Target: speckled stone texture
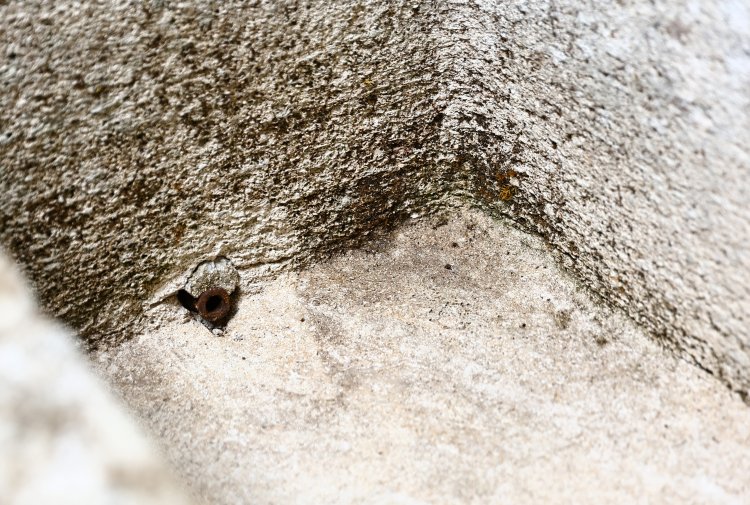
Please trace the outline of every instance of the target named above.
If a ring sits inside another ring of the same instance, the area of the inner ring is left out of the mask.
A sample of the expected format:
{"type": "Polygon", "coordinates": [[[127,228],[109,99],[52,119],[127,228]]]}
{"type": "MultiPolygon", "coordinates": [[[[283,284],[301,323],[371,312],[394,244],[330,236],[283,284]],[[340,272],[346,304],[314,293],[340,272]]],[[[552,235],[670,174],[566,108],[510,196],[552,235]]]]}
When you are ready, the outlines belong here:
{"type": "Polygon", "coordinates": [[[469,192],[486,204],[545,237],[561,254],[567,267],[611,304],[617,305],[662,341],[721,379],[747,398],[750,387],[750,102],[750,4],[739,1],[723,1],[501,2],[481,1],[450,1],[443,17],[446,43],[438,60],[455,73],[448,90],[450,96],[444,129],[465,161],[471,184],[469,192]],[[497,204],[510,188],[513,194],[510,205],[497,204]]]}
{"type": "Polygon", "coordinates": [[[106,343],[128,334],[144,303],[169,280],[220,254],[230,258],[248,284],[272,270],[361,240],[374,230],[435,207],[448,186],[450,166],[438,163],[440,114],[434,99],[440,82],[430,70],[434,45],[429,41],[435,15],[429,7],[400,2],[242,2],[4,2],[0,7],[0,83],[0,158],[2,162],[0,221],[1,239],[28,272],[48,309],[75,326],[90,343],[106,343]]]}
{"type": "Polygon", "coordinates": [[[680,1],[434,1],[118,2],[98,5],[10,0],[0,5],[0,167],[0,238],[33,279],[47,309],[74,325],[92,346],[118,342],[142,326],[143,302],[202,261],[224,255],[238,267],[246,293],[261,279],[363,241],[373,232],[399,224],[406,216],[429,214],[453,197],[503,215],[543,237],[583,283],[660,339],[746,397],[750,386],[750,358],[747,314],[750,310],[750,153],[750,8],[740,0],[680,1]]]}
{"type": "MultiPolygon", "coordinates": [[[[258,294],[244,297],[221,338],[193,319],[170,319],[111,350],[94,352],[93,359],[162,443],[172,463],[198,497],[211,504],[339,504],[343,505],[506,504],[738,504],[750,502],[750,409],[718,381],[664,349],[619,311],[601,305],[571,276],[563,273],[544,241],[478,212],[455,212],[447,219],[420,220],[401,228],[390,237],[299,272],[283,273],[258,294]]],[[[181,311],[164,304],[156,312],[181,311]]]]}

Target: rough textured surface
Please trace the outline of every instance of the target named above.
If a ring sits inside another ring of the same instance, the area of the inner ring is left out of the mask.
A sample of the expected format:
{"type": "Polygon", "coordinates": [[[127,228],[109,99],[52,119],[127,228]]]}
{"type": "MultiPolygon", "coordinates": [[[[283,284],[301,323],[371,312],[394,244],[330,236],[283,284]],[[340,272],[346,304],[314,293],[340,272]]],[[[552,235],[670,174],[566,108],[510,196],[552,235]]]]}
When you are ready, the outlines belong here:
{"type": "Polygon", "coordinates": [[[446,43],[438,60],[454,70],[444,127],[470,169],[473,192],[490,208],[504,195],[513,202],[498,209],[543,236],[567,258],[566,265],[598,293],[621,308],[664,342],[677,348],[746,397],[750,391],[750,122],[750,4],[736,0],[696,1],[523,2],[455,1],[445,15],[446,43]]]}
{"type": "Polygon", "coordinates": [[[747,205],[750,132],[750,11],[740,0],[646,1],[375,1],[172,2],[160,1],[98,3],[10,1],[0,4],[0,157],[1,161],[0,238],[31,275],[46,307],[81,331],[91,344],[113,343],[138,328],[144,300],[201,261],[224,254],[242,271],[245,291],[274,271],[362,241],[373,231],[440,207],[446,194],[456,193],[545,236],[584,282],[660,338],[746,396],[750,385],[750,358],[747,315],[750,310],[750,212],[747,205]]]}
{"type": "Polygon", "coordinates": [[[189,277],[184,286],[185,291],[189,294],[195,297],[199,296],[202,292],[212,288],[221,288],[225,290],[230,294],[238,288],[240,280],[239,274],[229,260],[225,258],[218,258],[218,259],[201,263],[189,277]]]}
{"type": "Polygon", "coordinates": [[[93,342],[105,343],[129,332],[146,301],[165,284],[206,260],[225,255],[244,273],[245,287],[275,268],[361,239],[374,230],[414,213],[425,213],[446,190],[447,168],[437,169],[438,112],[431,98],[439,83],[426,69],[431,45],[422,43],[432,15],[403,2],[241,2],[178,3],[155,1],[100,3],[11,1],[0,4],[0,83],[0,158],[2,162],[0,221],[2,240],[29,273],[46,305],[93,342]]]}
{"type": "Polygon", "coordinates": [[[75,342],[67,332],[38,315],[30,295],[8,260],[0,255],[0,503],[7,505],[38,505],[42,504],[81,505],[120,504],[124,505],[159,504],[179,505],[188,503],[145,437],[90,371],[88,365],[75,349],[75,342]]]}
{"type": "Polygon", "coordinates": [[[716,380],[665,350],[621,314],[593,302],[584,288],[561,271],[543,241],[476,213],[463,214],[443,225],[434,222],[404,228],[390,240],[378,242],[302,273],[283,275],[257,295],[246,297],[221,339],[190,318],[180,323],[184,308],[160,307],[153,314],[163,325],[97,357],[104,374],[113,378],[125,397],[161,439],[176,468],[208,503],[339,503],[343,504],[504,503],[691,503],[738,504],[750,501],[750,409],[716,380]]]}

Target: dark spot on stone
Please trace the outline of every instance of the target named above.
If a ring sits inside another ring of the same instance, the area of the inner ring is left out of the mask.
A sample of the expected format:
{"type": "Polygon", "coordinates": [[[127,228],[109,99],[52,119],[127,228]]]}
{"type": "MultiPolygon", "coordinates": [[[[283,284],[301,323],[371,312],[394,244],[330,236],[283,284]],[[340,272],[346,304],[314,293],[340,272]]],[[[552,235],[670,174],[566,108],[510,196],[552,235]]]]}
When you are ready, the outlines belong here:
{"type": "Polygon", "coordinates": [[[231,302],[229,293],[224,288],[215,287],[207,290],[200,294],[195,303],[195,307],[198,313],[206,320],[214,324],[224,322],[231,311],[231,302]]]}
{"type": "Polygon", "coordinates": [[[446,264],[445,267],[446,270],[452,270],[452,265],[448,264],[446,264]]]}
{"type": "Polygon", "coordinates": [[[560,329],[567,329],[569,326],[572,318],[570,310],[562,310],[555,312],[554,317],[556,323],[560,329]]]}
{"type": "Polygon", "coordinates": [[[186,290],[180,289],[177,293],[176,297],[178,301],[183,307],[192,312],[196,312],[195,303],[195,298],[190,295],[186,290]]]}

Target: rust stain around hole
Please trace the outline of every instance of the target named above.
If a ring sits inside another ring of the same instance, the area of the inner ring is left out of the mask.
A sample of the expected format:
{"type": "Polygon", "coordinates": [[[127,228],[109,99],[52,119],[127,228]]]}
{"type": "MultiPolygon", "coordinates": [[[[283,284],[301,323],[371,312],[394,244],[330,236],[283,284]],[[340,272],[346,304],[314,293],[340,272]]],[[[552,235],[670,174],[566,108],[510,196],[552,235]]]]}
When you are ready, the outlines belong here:
{"type": "Polygon", "coordinates": [[[208,321],[215,323],[221,321],[227,317],[231,310],[230,294],[224,288],[210,288],[199,295],[195,304],[196,309],[201,316],[208,321]]]}
{"type": "Polygon", "coordinates": [[[213,287],[202,292],[197,298],[193,298],[186,290],[180,290],[177,295],[178,300],[184,307],[193,312],[196,312],[205,320],[215,324],[222,322],[229,316],[232,308],[231,300],[229,292],[223,288],[217,287],[213,287]]]}

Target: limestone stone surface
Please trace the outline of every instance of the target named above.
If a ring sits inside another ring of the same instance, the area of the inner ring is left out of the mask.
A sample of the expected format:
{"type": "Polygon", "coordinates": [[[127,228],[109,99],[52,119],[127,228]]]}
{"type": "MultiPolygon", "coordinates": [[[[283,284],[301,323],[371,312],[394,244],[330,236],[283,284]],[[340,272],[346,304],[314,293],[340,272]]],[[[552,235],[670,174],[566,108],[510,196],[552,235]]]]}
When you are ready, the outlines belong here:
{"type": "Polygon", "coordinates": [[[222,337],[217,337],[177,305],[161,305],[148,314],[161,324],[112,350],[97,350],[95,361],[162,443],[173,464],[198,497],[211,504],[338,504],[633,503],[738,504],[750,501],[750,409],[720,382],[657,343],[623,314],[596,301],[584,285],[563,271],[545,241],[480,213],[460,211],[448,218],[408,224],[392,235],[302,272],[283,274],[257,294],[245,297],[222,337]]]}
{"type": "Polygon", "coordinates": [[[72,336],[58,324],[48,321],[39,314],[24,282],[6,257],[0,255],[0,503],[7,505],[94,505],[111,504],[134,505],[188,505],[187,497],[143,431],[112,396],[107,387],[90,369],[89,364],[80,353],[72,336]]]}
{"type": "Polygon", "coordinates": [[[444,124],[447,139],[456,139],[471,181],[470,193],[546,239],[565,259],[565,265],[598,294],[627,313],[665,345],[670,345],[747,398],[750,390],[750,144],[750,3],[735,0],[650,2],[646,1],[448,1],[440,64],[455,73],[448,88],[451,97],[444,124]],[[505,195],[511,205],[497,204],[505,195]]]}
{"type": "Polygon", "coordinates": [[[433,44],[423,44],[432,29],[433,8],[402,2],[180,2],[142,0],[104,3],[13,1],[0,4],[0,158],[2,162],[0,224],[1,240],[30,275],[46,307],[73,325],[92,346],[111,344],[131,335],[154,294],[204,261],[227,256],[242,273],[245,287],[279,269],[365,239],[372,231],[414,213],[428,213],[446,191],[449,167],[439,162],[439,112],[433,100],[440,82],[429,70],[433,44]]]}
{"type": "Polygon", "coordinates": [[[150,0],[105,2],[6,0],[0,8],[0,241],[27,271],[46,309],[75,327],[91,347],[114,345],[143,329],[143,315],[163,290],[204,261],[225,255],[238,267],[247,294],[290,266],[300,266],[361,243],[378,230],[389,229],[413,215],[431,215],[453,197],[510,219],[545,239],[579,280],[655,336],[746,397],[750,384],[750,358],[747,315],[750,310],[750,154],[750,6],[740,0],[595,1],[559,0],[235,1],[213,2],[150,0]]]}

